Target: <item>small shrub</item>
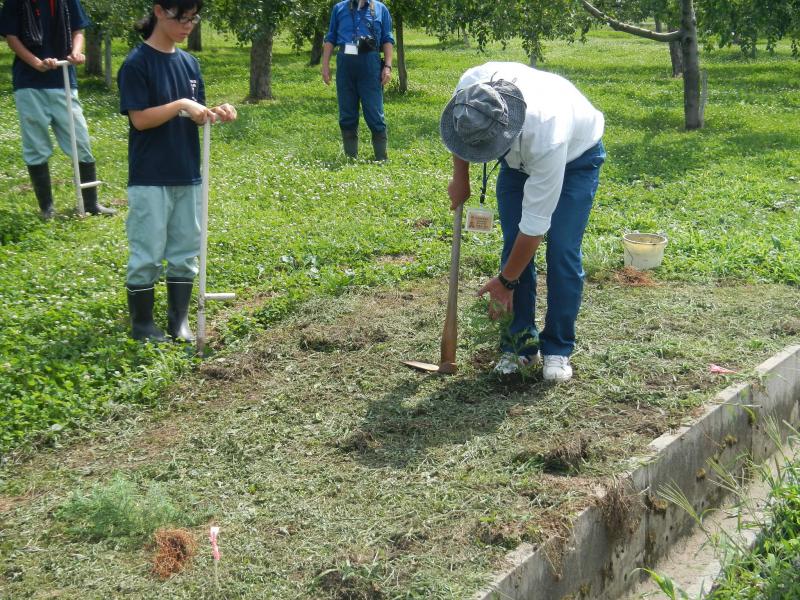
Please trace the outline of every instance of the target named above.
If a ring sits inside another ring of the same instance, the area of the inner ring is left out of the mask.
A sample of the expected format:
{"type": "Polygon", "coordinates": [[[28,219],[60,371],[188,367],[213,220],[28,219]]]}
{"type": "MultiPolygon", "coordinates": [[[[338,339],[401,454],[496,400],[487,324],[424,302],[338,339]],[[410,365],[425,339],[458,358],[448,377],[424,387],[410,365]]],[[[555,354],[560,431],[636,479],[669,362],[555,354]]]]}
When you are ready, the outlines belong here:
{"type": "Polygon", "coordinates": [[[77,538],[92,541],[115,539],[132,543],[140,542],[161,527],[186,521],[184,515],[173,505],[160,484],[152,483],[145,493],[141,493],[136,484],[117,474],[110,482],[91,489],[88,493],[76,492],[56,513],[56,517],[70,534],[77,538]]]}

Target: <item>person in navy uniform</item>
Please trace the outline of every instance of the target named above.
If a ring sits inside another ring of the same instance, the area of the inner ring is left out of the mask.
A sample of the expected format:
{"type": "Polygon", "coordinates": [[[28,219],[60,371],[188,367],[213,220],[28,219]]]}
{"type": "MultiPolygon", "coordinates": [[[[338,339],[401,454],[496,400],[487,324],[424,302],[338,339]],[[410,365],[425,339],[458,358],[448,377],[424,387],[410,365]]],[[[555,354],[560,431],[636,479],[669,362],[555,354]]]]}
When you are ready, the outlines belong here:
{"type": "Polygon", "coordinates": [[[328,31],[324,39],[321,72],[325,85],[331,84],[330,59],[335,46],[339,48],[336,60],[336,83],[339,112],[339,120],[345,155],[357,158],[358,145],[359,103],[363,109],[365,120],[372,134],[372,143],[376,161],[387,160],[387,130],[383,105],[383,87],[391,80],[393,48],[392,22],[388,7],[376,0],[343,0],[333,7],[328,31]],[[379,58],[382,49],[384,59],[379,58]]]}
{"type": "Polygon", "coordinates": [[[195,338],[187,322],[194,277],[198,273],[197,258],[200,252],[201,180],[198,126],[209,120],[232,121],[237,115],[234,107],[226,103],[210,109],[205,106],[205,89],[198,60],[175,45],[184,41],[200,19],[201,0],[157,0],[148,18],[136,27],[145,41],[129,54],[119,70],[120,112],[129,117],[128,234],[129,254],[126,283],[133,338],[139,340],[163,341],[166,337],[153,321],[154,290],[166,260],[168,334],[172,339],[191,341],[195,338]]]}
{"type": "MultiPolygon", "coordinates": [[[[87,126],[78,97],[77,82],[74,66],[85,62],[83,51],[84,37],[83,30],[90,24],[79,0],[4,0],[0,14],[0,32],[15,55],[12,67],[12,82],[21,131],[23,159],[27,166],[42,218],[48,221],[55,215],[48,162],[53,150],[49,130],[51,126],[59,145],[68,156],[72,153],[69,124],[71,118],[75,125],[80,177],[82,182],[96,181],[96,164],[92,153],[87,126]],[[68,60],[73,66],[69,67],[72,101],[72,114],[68,114],[62,70],[57,65],[58,60],[68,60]]],[[[115,211],[98,204],[96,187],[82,190],[85,211],[90,214],[113,215],[115,211]]]]}

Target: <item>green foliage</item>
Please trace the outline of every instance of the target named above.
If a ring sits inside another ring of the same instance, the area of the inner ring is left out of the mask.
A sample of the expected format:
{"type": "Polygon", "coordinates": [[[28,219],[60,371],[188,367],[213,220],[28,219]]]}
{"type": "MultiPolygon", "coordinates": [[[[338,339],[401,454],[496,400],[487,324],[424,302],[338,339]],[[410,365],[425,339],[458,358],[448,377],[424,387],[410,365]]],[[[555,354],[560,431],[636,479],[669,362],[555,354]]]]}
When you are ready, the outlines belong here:
{"type": "Polygon", "coordinates": [[[722,47],[737,45],[745,55],[754,56],[759,39],[764,37],[767,51],[773,53],[779,40],[786,38],[791,39],[793,54],[797,56],[800,33],[800,2],[796,0],[704,0],[697,3],[698,30],[709,47],[716,45],[722,47]]]}
{"type": "Polygon", "coordinates": [[[282,21],[297,4],[288,0],[214,0],[213,22],[220,29],[234,34],[240,43],[251,43],[268,34],[272,35],[282,21]]]}
{"type": "Polygon", "coordinates": [[[94,542],[104,540],[115,540],[129,544],[140,543],[153,534],[157,529],[165,526],[186,524],[187,518],[171,501],[162,485],[157,482],[152,482],[143,494],[137,485],[118,473],[108,483],[95,486],[87,492],[83,491],[75,492],[55,513],[54,517],[70,536],[79,539],[94,542]]]}
{"type": "Polygon", "coordinates": [[[664,596],[670,600],[689,600],[689,596],[685,591],[675,584],[670,577],[649,569],[644,568],[642,569],[635,569],[646,572],[659,588],[663,592],[664,596]]]}
{"type": "Polygon", "coordinates": [[[443,39],[454,34],[465,32],[475,39],[482,50],[490,42],[498,42],[504,45],[514,38],[521,38],[523,48],[527,55],[537,60],[543,59],[544,42],[550,40],[574,41],[577,32],[585,33],[591,20],[574,0],[543,0],[529,1],[519,0],[511,2],[491,3],[468,0],[449,0],[438,5],[436,10],[430,13],[424,22],[429,29],[443,39]]]}
{"type": "Polygon", "coordinates": [[[709,598],[713,600],[766,599],[800,598],[800,578],[798,574],[800,550],[800,463],[795,462],[783,466],[778,476],[773,479],[765,518],[766,524],[753,551],[738,553],[737,558],[728,565],[709,598]]]}

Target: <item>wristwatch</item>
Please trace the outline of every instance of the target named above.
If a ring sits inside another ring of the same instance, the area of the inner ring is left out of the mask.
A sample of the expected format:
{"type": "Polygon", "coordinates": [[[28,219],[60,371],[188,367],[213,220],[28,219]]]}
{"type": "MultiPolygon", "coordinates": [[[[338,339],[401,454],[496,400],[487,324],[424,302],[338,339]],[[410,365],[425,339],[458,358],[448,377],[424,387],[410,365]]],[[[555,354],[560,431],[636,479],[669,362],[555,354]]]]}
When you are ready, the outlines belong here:
{"type": "Polygon", "coordinates": [[[498,274],[498,279],[503,286],[509,290],[513,290],[518,287],[519,283],[519,279],[509,280],[503,276],[502,272],[498,274]]]}

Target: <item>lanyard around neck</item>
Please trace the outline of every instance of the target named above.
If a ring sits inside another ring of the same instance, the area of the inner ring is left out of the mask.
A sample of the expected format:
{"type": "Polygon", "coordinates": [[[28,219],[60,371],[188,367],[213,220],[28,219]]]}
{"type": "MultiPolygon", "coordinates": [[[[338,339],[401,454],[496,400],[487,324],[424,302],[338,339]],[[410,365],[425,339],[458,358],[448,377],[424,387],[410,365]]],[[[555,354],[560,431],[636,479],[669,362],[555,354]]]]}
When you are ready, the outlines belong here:
{"type": "Polygon", "coordinates": [[[480,196],[480,204],[483,205],[485,201],[486,192],[488,183],[489,176],[496,170],[505,156],[505,154],[501,158],[497,160],[495,164],[490,171],[487,172],[487,163],[483,163],[483,171],[482,184],[480,196]]]}
{"type": "MultiPolygon", "coordinates": [[[[358,28],[362,20],[363,16],[358,12],[363,9],[358,8],[358,2],[351,2],[350,8],[350,12],[353,28],[352,41],[355,42],[359,36],[358,28]],[[359,13],[358,16],[358,21],[356,21],[356,14],[359,13]]],[[[365,3],[364,8],[367,11],[372,12],[371,1],[373,0],[369,0],[369,2],[365,3]]],[[[367,14],[367,24],[370,30],[374,29],[370,26],[369,17],[367,14]]],[[[374,20],[374,13],[373,18],[374,20]]]]}

